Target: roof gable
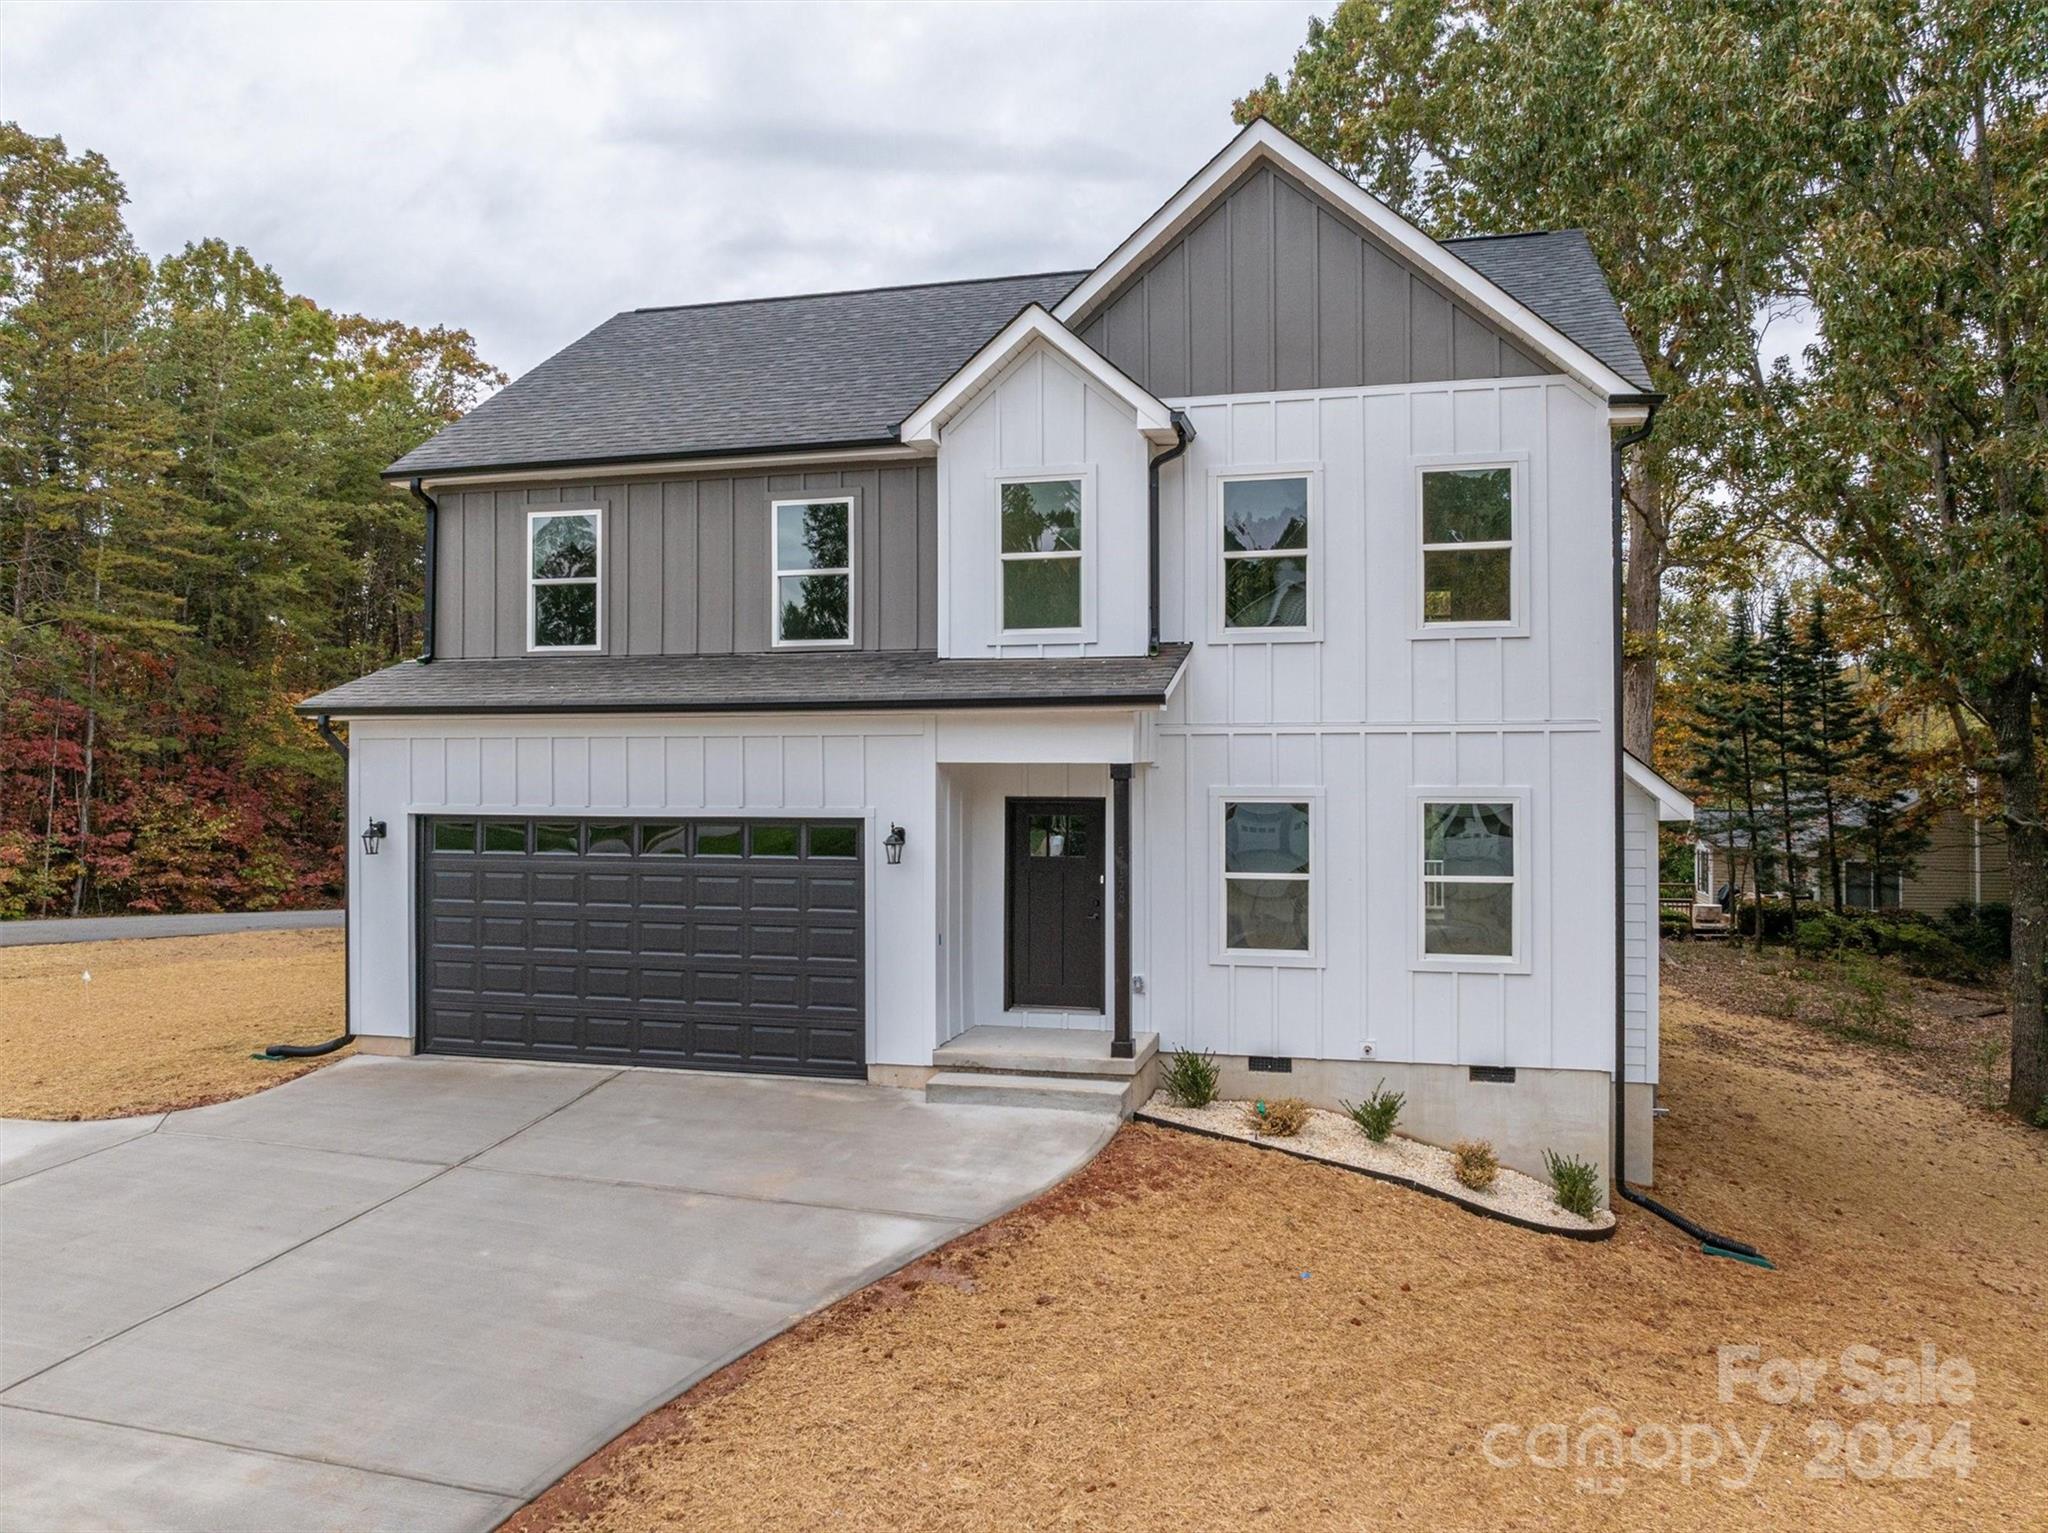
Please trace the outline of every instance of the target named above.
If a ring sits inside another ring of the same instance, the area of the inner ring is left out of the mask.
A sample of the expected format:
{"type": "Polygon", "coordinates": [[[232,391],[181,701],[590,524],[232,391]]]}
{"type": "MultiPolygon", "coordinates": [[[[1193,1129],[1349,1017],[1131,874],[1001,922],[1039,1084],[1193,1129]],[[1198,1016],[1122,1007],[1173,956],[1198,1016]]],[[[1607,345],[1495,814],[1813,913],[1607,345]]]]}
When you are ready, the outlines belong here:
{"type": "Polygon", "coordinates": [[[1602,396],[1628,396],[1646,391],[1650,382],[1632,345],[1613,361],[1635,364],[1625,371],[1593,352],[1453,248],[1435,241],[1263,118],[1255,120],[1058,303],[1052,312],[1064,322],[1086,321],[1104,301],[1194,227],[1253,170],[1263,165],[1280,170],[1344,213],[1384,247],[1520,349],[1602,396]]]}
{"type": "Polygon", "coordinates": [[[948,378],[903,421],[900,435],[905,444],[936,449],[941,429],[950,419],[970,406],[984,388],[1027,352],[1040,345],[1054,351],[1085,377],[1134,411],[1137,430],[1156,441],[1170,443],[1177,437],[1167,407],[1050,315],[1042,305],[1030,304],[948,378]]]}

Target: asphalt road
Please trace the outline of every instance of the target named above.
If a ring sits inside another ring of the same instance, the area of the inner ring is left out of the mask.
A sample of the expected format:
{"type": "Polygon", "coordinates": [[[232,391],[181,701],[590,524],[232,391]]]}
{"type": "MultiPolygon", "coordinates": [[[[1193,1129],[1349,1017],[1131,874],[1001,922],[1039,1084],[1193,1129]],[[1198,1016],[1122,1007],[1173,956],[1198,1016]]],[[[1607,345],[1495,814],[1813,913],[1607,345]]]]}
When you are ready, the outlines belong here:
{"type": "Polygon", "coordinates": [[[329,910],[91,917],[0,922],[0,947],[113,940],[161,938],[286,929],[339,928],[344,924],[344,911],[329,910]]]}

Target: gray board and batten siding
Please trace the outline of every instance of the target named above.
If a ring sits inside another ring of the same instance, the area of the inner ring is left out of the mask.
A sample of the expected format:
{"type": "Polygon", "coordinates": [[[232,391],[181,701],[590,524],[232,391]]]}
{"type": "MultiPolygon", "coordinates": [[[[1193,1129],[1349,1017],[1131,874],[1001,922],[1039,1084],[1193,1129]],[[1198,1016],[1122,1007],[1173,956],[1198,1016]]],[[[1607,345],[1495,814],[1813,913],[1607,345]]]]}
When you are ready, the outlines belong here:
{"type": "Polygon", "coordinates": [[[443,487],[440,491],[436,654],[443,659],[505,658],[526,654],[526,526],[532,510],[598,507],[602,512],[603,654],[619,655],[754,653],[771,649],[770,505],[777,498],[852,496],[855,530],[853,622],[857,647],[873,650],[931,650],[937,643],[937,511],[935,466],[925,461],[789,473],[665,477],[543,486],[443,487]]]}
{"type": "Polygon", "coordinates": [[[1526,353],[1419,273],[1329,203],[1284,174],[1262,165],[1248,174],[1202,218],[1076,325],[1081,337],[1160,399],[1548,374],[1555,370],[1526,353]]]}

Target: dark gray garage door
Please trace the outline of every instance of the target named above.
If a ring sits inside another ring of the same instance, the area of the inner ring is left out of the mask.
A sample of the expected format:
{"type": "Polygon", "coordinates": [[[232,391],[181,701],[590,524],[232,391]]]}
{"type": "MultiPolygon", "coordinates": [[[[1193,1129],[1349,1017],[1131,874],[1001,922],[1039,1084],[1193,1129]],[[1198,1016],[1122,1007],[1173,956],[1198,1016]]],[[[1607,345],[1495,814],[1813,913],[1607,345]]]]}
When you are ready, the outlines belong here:
{"type": "Polygon", "coordinates": [[[421,822],[420,1046],[430,1052],[848,1076],[864,1074],[863,882],[861,826],[846,821],[622,820],[435,818],[421,822]]]}

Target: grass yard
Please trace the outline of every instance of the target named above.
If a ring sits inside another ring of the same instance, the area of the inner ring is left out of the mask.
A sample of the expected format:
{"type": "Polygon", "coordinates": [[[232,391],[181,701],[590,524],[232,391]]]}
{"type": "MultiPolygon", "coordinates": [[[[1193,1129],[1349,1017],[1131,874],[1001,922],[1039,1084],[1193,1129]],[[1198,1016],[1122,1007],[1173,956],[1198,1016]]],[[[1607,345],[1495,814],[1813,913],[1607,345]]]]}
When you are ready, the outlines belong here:
{"type": "Polygon", "coordinates": [[[648,1418],[513,1520],[517,1533],[636,1533],[698,1525],[768,1529],[1413,1529],[1810,1527],[1985,1530],[2042,1526],[2048,1494],[2048,1139],[1973,1102],[1968,1069],[1903,1064],[1915,1054],[1980,1054],[1991,1024],[1965,1018],[1900,1047],[1855,1041],[1819,1021],[1761,1015],[1747,1000],[1787,981],[1729,949],[1678,950],[1667,967],[1661,1197],[1707,1224],[1763,1247],[1780,1272],[1704,1258],[1673,1228],[1630,1208],[1611,1243],[1587,1245],[1521,1232],[1344,1172],[1161,1129],[1129,1126],[1093,1166],[1043,1199],[810,1320],[648,1418]],[[1851,1405],[1839,1396],[1845,1347],[1918,1360],[1923,1342],[1975,1369],[1969,1402],[1851,1405]],[[1810,1402],[1717,1397],[1717,1347],[1828,1363],[1810,1402]],[[1605,1423],[1630,1433],[1621,1468],[1547,1467],[1556,1439],[1527,1429],[1605,1423]],[[1965,1420],[1975,1465],[1962,1480],[1918,1436],[1934,1446],[1965,1420]]]}
{"type": "Polygon", "coordinates": [[[342,931],[312,930],[0,948],[0,1117],[77,1120],[155,1113],[243,1096],[303,1074],[347,1053],[269,1064],[248,1057],[272,1042],[313,1043],[332,1037],[343,1028],[342,931]]]}

